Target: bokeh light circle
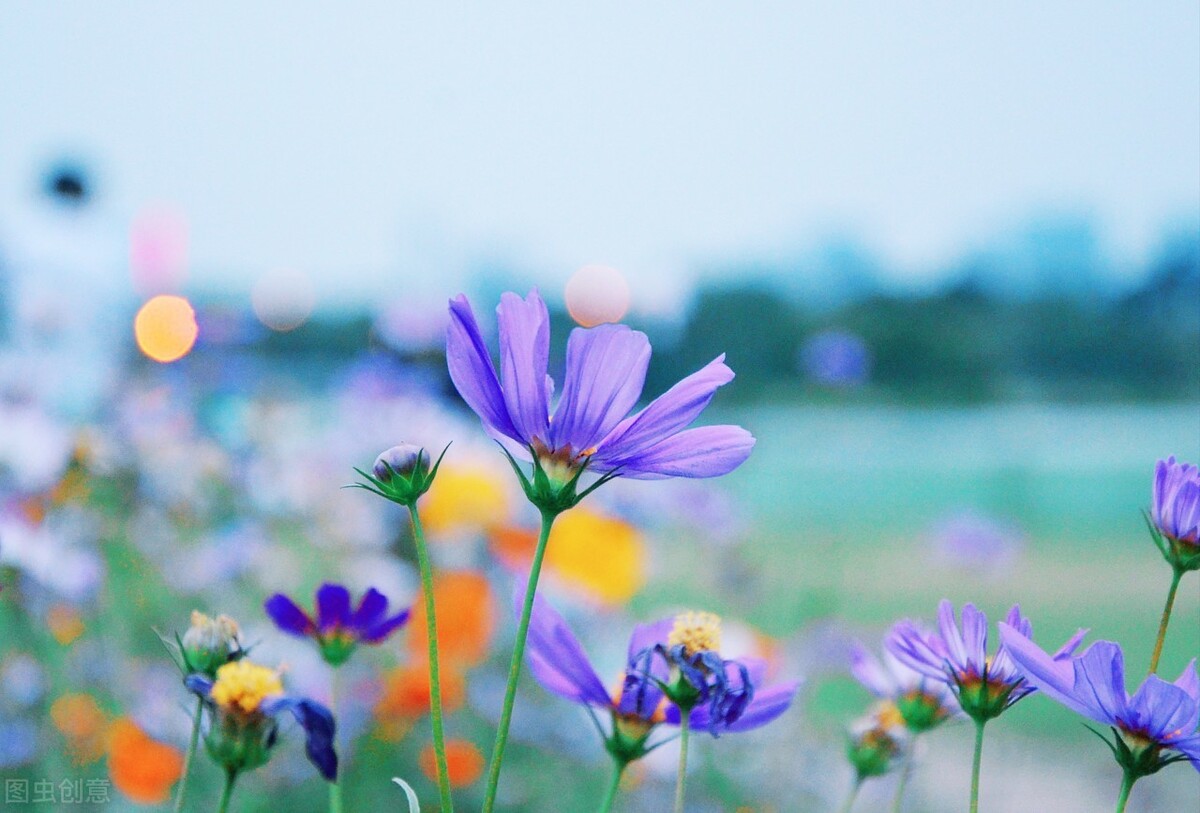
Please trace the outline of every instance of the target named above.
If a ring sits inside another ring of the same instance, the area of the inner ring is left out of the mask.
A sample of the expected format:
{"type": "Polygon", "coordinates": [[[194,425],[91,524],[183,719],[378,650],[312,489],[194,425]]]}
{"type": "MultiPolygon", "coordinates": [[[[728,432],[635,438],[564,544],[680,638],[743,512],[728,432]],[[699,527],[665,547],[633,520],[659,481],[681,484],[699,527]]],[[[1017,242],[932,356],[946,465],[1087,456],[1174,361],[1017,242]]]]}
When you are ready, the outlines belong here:
{"type": "Polygon", "coordinates": [[[630,304],[630,290],[624,275],[617,269],[601,265],[586,265],[576,271],[568,281],[565,290],[566,306],[573,319],[581,326],[592,327],[600,324],[619,321],[625,316],[630,304]]]}
{"type": "Polygon", "coordinates": [[[174,361],[184,356],[192,349],[199,332],[194,310],[189,302],[183,297],[171,295],[160,295],[149,299],[139,310],[134,321],[135,339],[140,350],[151,359],[164,363],[174,361]]]}
{"type": "Polygon", "coordinates": [[[316,296],[311,280],[301,272],[285,269],[276,269],[262,276],[255,284],[251,293],[251,303],[255,314],[262,324],[278,332],[291,331],[304,324],[312,314],[316,301],[316,296]]]}

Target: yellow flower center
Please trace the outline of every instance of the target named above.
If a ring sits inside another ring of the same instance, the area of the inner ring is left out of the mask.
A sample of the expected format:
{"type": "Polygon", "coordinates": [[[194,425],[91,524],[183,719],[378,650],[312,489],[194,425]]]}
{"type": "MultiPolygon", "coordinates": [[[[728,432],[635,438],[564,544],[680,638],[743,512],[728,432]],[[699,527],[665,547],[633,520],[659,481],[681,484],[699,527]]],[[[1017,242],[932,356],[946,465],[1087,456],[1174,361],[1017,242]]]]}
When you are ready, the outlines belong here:
{"type": "Polygon", "coordinates": [[[216,679],[211,691],[212,700],[223,708],[250,713],[257,711],[264,699],[281,694],[283,689],[278,672],[243,659],[225,664],[217,670],[216,679]]]}
{"type": "Polygon", "coordinates": [[[693,612],[689,611],[676,616],[673,627],[668,636],[668,646],[673,648],[682,644],[685,654],[689,656],[704,651],[720,651],[720,619],[717,615],[706,612],[693,612]]]}
{"type": "Polygon", "coordinates": [[[904,719],[896,705],[890,702],[883,702],[876,711],[876,717],[879,728],[886,730],[899,729],[905,727],[904,719]]]}

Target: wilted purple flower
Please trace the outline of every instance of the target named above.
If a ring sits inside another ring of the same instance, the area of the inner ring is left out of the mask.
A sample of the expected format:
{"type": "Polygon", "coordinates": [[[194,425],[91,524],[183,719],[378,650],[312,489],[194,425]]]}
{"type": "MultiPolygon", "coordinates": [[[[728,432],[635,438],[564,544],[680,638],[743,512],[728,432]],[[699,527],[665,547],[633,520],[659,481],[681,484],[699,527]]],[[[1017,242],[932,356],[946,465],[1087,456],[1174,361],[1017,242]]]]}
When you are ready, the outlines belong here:
{"type": "Polygon", "coordinates": [[[1168,539],[1200,547],[1200,470],[1194,465],[1179,462],[1173,457],[1158,461],[1155,472],[1151,517],[1156,528],[1168,539]]]}
{"type": "Polygon", "coordinates": [[[552,413],[553,382],[547,374],[550,323],[546,306],[535,290],[525,300],[512,293],[504,293],[497,309],[500,347],[499,378],[467,297],[460,295],[450,302],[450,323],[447,336],[447,358],[450,375],[463,400],[479,415],[487,432],[496,440],[512,442],[532,455],[553,481],[565,482],[586,467],[590,472],[644,479],[671,477],[714,477],[730,472],[748,457],[755,439],[741,427],[725,425],[687,429],[709,403],[716,390],[734,377],[721,356],[681,381],[636,414],[628,415],[640,398],[651,353],[647,336],[617,323],[574,329],[569,337],[562,393],[552,413]]]}
{"type": "Polygon", "coordinates": [[[908,728],[915,733],[921,733],[962,712],[951,688],[943,680],[931,678],[905,665],[885,648],[882,661],[860,644],[854,643],[850,655],[850,670],[852,675],[875,696],[893,704],[908,728]]]}
{"type": "Polygon", "coordinates": [[[358,643],[379,644],[407,622],[411,611],[405,609],[393,616],[388,616],[388,599],[373,587],[367,590],[356,608],[352,609],[349,591],[342,585],[325,583],[316,591],[316,611],[313,617],[290,598],[282,594],[274,594],[264,604],[265,611],[281,631],[297,636],[312,638],[317,642],[325,661],[336,666],[346,661],[358,643]]]}
{"type": "MultiPolygon", "coordinates": [[[[938,607],[938,633],[929,632],[911,620],[900,621],[886,640],[886,646],[901,662],[924,675],[944,683],[954,690],[963,711],[977,721],[985,721],[995,716],[1036,689],[1024,679],[1023,671],[1012,660],[1003,641],[993,657],[987,654],[988,619],[971,602],[963,606],[961,632],[958,626],[953,605],[944,599],[938,607]]],[[[1006,623],[1028,637],[1032,634],[1032,623],[1021,614],[1019,605],[1013,605],[1006,618],[1006,623]]],[[[1065,660],[1076,650],[1087,630],[1081,629],[1053,657],[1065,660]]]]}
{"type": "Polygon", "coordinates": [[[1119,761],[1131,758],[1139,764],[1122,766],[1138,775],[1145,775],[1185,756],[1200,772],[1200,688],[1194,658],[1173,684],[1151,674],[1131,697],[1126,691],[1122,649],[1117,643],[1098,640],[1080,656],[1067,659],[1049,656],[1037,646],[1023,630],[1001,623],[999,627],[1002,641],[1012,659],[1023,671],[1028,682],[1051,698],[1085,717],[1115,728],[1121,742],[1113,746],[1119,761]],[[1177,751],[1178,757],[1162,757],[1163,750],[1177,751]]]}
{"type": "Polygon", "coordinates": [[[855,334],[840,330],[829,330],[817,334],[807,339],[800,351],[800,362],[806,375],[815,382],[824,386],[847,388],[864,384],[870,374],[871,354],[863,340],[855,334]]]}
{"type": "MultiPolygon", "coordinates": [[[[613,695],[609,693],[591,665],[579,642],[558,613],[540,597],[535,597],[526,653],[532,674],[548,691],[586,706],[608,710],[612,716],[612,732],[605,743],[611,754],[627,762],[648,753],[646,742],[654,727],[663,723],[677,725],[680,721],[680,711],[667,701],[659,684],[670,678],[666,662],[656,658],[643,667],[644,655],[667,640],[675,623],[674,617],[635,626],[629,642],[625,675],[620,689],[613,695]]],[[[787,682],[756,691],[735,720],[718,724],[706,706],[693,709],[688,722],[692,727],[735,732],[756,729],[775,719],[788,708],[798,687],[797,682],[787,682]]],[[[761,661],[745,659],[745,673],[730,674],[728,678],[736,690],[757,686],[764,678],[765,666],[761,661]]],[[[519,613],[524,596],[519,592],[515,599],[519,613]]]]}

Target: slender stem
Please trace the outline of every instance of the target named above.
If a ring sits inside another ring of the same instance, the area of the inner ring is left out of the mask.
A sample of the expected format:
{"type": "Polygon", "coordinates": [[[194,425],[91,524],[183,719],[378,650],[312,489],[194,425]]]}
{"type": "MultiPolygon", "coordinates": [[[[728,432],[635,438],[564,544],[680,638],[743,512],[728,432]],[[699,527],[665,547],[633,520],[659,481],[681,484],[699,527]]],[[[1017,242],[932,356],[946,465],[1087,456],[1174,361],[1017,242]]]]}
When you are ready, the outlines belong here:
{"type": "Polygon", "coordinates": [[[1131,772],[1126,770],[1122,783],[1118,799],[1115,813],[1124,813],[1131,790],[1138,777],[1131,772]]]}
{"type": "Polygon", "coordinates": [[[233,770],[227,770],[224,786],[217,809],[217,813],[227,813],[227,812],[237,776],[237,772],[233,770]]]}
{"type": "Polygon", "coordinates": [[[510,725],[513,706],[523,660],[523,655],[539,576],[551,528],[557,514],[542,510],[542,526],[531,566],[509,672],[505,696],[488,772],[488,780],[482,813],[493,813],[500,773],[510,725]]]}
{"type": "Polygon", "coordinates": [[[430,682],[430,709],[434,751],[437,770],[441,809],[443,813],[452,813],[453,807],[444,738],[443,711],[440,680],[440,666],[432,568],[423,529],[415,502],[409,508],[421,578],[427,628],[428,650],[428,662],[430,682]]]}
{"type": "Polygon", "coordinates": [[[901,813],[902,809],[905,790],[913,769],[917,736],[915,733],[909,742],[899,777],[892,808],[893,813],[901,813]]]}
{"type": "Polygon", "coordinates": [[[684,813],[685,781],[687,765],[690,724],[690,710],[682,710],[680,724],[680,748],[674,807],[675,813],[684,813]]]}
{"type": "Polygon", "coordinates": [[[970,813],[978,813],[980,776],[983,740],[985,721],[977,719],[972,775],[970,806],[970,813]]]}
{"type": "Polygon", "coordinates": [[[193,718],[193,723],[188,748],[185,755],[174,808],[175,813],[181,813],[185,800],[187,784],[194,755],[197,748],[201,723],[203,700],[198,698],[193,718]]]}
{"type": "Polygon", "coordinates": [[[857,777],[845,801],[839,810],[839,813],[850,813],[864,780],[860,777],[857,777]]]}
{"type": "MultiPolygon", "coordinates": [[[[341,779],[344,773],[344,765],[336,780],[329,783],[329,807],[330,813],[342,813],[343,808],[342,787],[341,779]]],[[[330,710],[336,721],[338,712],[337,708],[339,689],[339,668],[335,666],[332,669],[330,684],[330,710]]]]}
{"type": "Polygon", "coordinates": [[[1177,590],[1184,572],[1181,568],[1173,567],[1174,573],[1161,620],[1148,674],[1154,674],[1157,670],[1163,647],[1168,626],[1177,590]]]}
{"type": "Polygon", "coordinates": [[[618,792],[620,780],[626,764],[620,760],[614,759],[614,769],[604,796],[597,813],[609,813],[611,809],[618,792]]]}

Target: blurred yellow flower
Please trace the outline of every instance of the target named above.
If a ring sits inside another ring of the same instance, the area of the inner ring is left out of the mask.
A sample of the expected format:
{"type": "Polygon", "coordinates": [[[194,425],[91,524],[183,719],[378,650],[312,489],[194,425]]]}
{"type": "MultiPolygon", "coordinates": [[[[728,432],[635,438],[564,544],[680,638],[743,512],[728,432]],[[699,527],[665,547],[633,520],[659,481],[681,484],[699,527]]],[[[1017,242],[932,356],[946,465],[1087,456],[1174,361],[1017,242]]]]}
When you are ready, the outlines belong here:
{"type": "Polygon", "coordinates": [[[87,765],[99,760],[105,751],[105,734],[108,722],[108,717],[91,695],[80,693],[69,693],[58,697],[52,704],[50,710],[51,721],[64,737],[70,757],[77,765],[87,765]]]}
{"type": "MultiPolygon", "coordinates": [[[[583,507],[578,507],[561,515],[554,525],[546,552],[545,567],[548,573],[574,587],[581,589],[589,598],[610,604],[624,603],[642,587],[646,579],[646,552],[642,536],[638,530],[625,521],[603,515],[583,507]]],[[[506,528],[492,533],[491,547],[494,554],[510,566],[525,568],[531,560],[536,541],[536,533],[522,529],[506,528]]]]}
{"type": "Polygon", "coordinates": [[[48,610],[46,620],[47,626],[52,635],[58,643],[64,646],[68,646],[81,636],[85,630],[85,626],[79,612],[69,605],[63,604],[56,604],[48,610]]]}
{"type": "Polygon", "coordinates": [[[421,517],[427,530],[434,535],[474,530],[485,530],[504,523],[510,512],[509,496],[504,482],[491,470],[481,467],[456,467],[447,463],[440,467],[435,481],[420,503],[421,517]]]}

